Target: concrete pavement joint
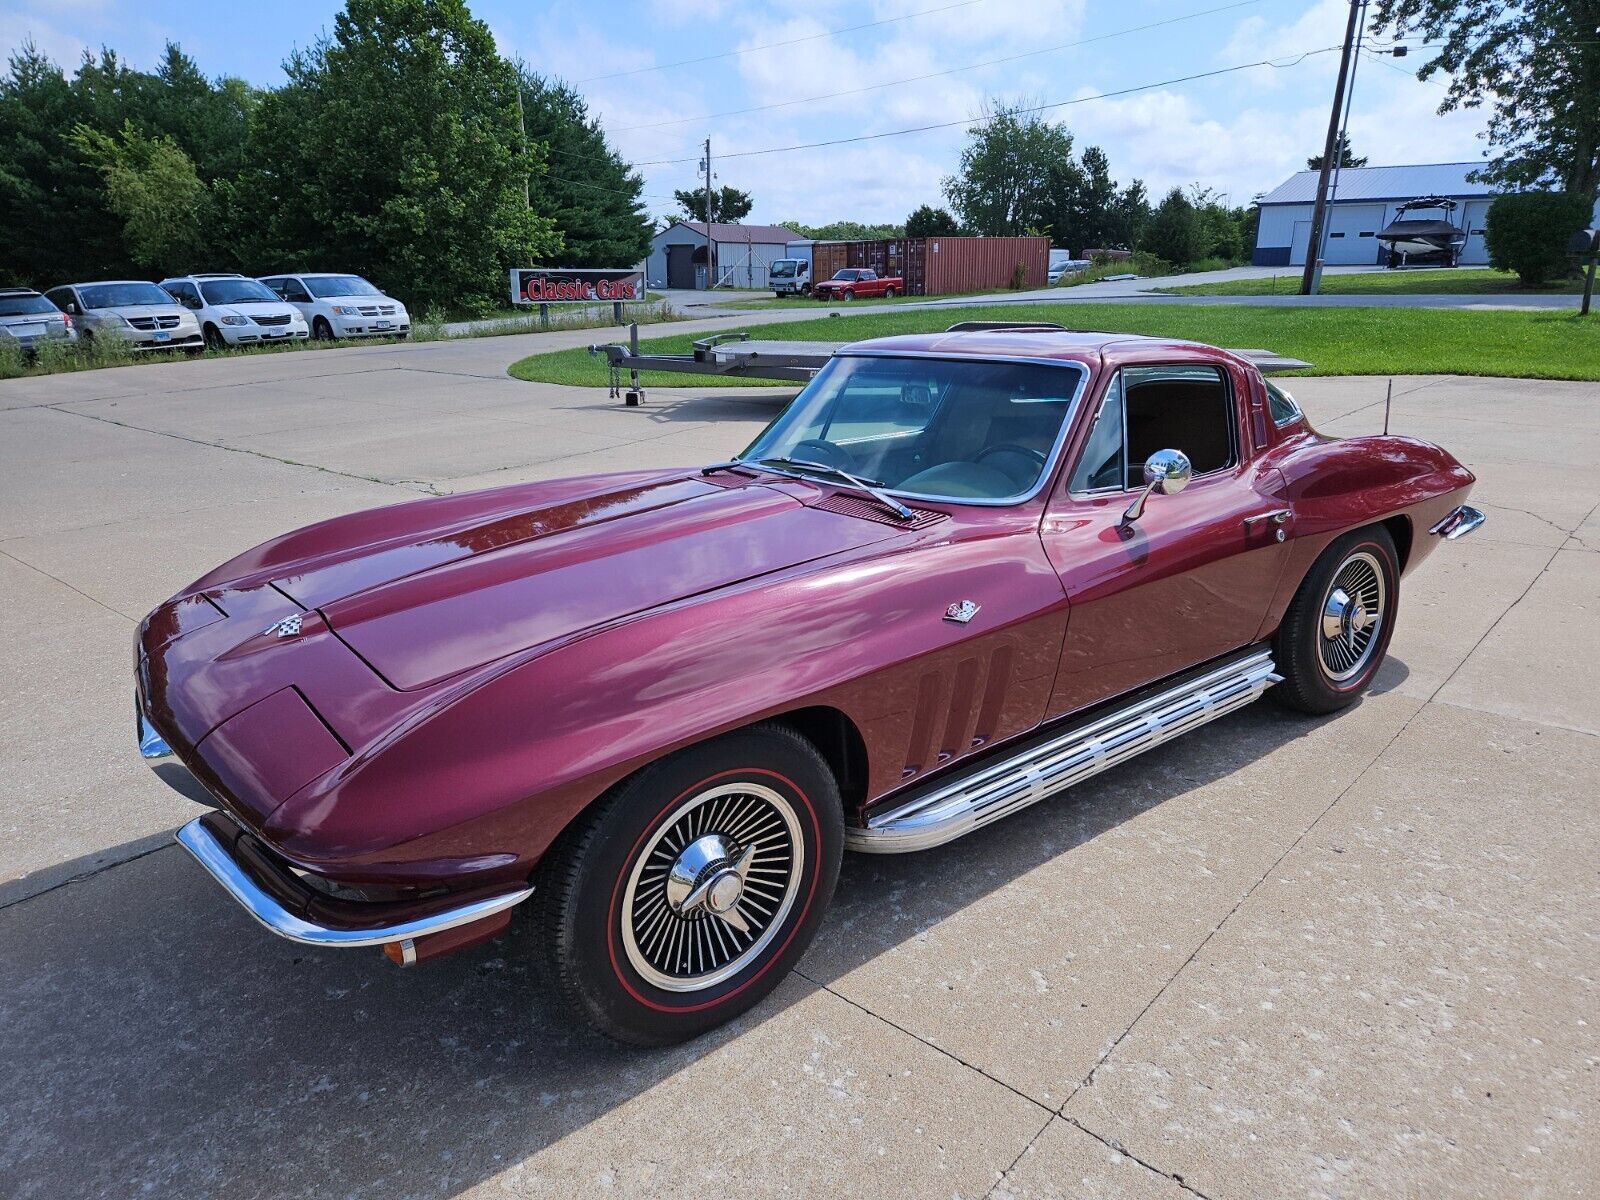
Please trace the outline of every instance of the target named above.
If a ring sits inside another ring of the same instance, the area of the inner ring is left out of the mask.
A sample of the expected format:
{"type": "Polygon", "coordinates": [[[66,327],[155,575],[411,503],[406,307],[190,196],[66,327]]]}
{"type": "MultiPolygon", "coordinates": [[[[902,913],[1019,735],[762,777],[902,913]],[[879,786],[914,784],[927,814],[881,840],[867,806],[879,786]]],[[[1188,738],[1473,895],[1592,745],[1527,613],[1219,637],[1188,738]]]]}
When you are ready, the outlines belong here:
{"type": "Polygon", "coordinates": [[[997,1192],[1004,1184],[1006,1179],[1016,1168],[1026,1154],[1049,1129],[1056,1119],[1055,1114],[1048,1115],[1043,1125],[1033,1135],[1005,1169],[1000,1172],[994,1183],[986,1194],[986,1200],[995,1196],[997,1192]]]}
{"type": "Polygon", "coordinates": [[[1262,875],[1244,892],[1230,909],[1212,928],[1096,1061],[1082,1081],[1073,1089],[1057,1110],[1057,1114],[1065,1117],[1065,1109],[1084,1088],[1093,1086],[1096,1073],[1178,978],[1288,856],[1295,851],[1314,829],[1356,786],[1403,734],[1418,714],[1428,706],[1426,701],[1403,721],[1395,732],[1350,781],[1273,861],[1262,875]]]}
{"type": "Polygon", "coordinates": [[[339,477],[392,486],[400,486],[376,476],[366,476],[268,454],[263,452],[152,429],[94,414],[78,413],[60,406],[46,406],[56,412],[173,440],[232,453],[242,454],[283,465],[307,469],[339,477]]]}
{"type": "MultiPolygon", "coordinates": [[[[1430,704],[1450,683],[1489,637],[1505,619],[1530,593],[1547,572],[1569,542],[1576,540],[1576,533],[1568,533],[1567,540],[1553,550],[1539,571],[1523,590],[1501,613],[1444,680],[1438,684],[1428,698],[1430,704]]],[[[1590,520],[1600,508],[1600,503],[1596,503],[1575,528],[1580,528],[1590,520]]]]}
{"type": "Polygon", "coordinates": [[[43,576],[79,595],[107,611],[136,625],[139,618],[122,612],[108,605],[86,592],[50,573],[0,548],[0,556],[43,576]]]}
{"type": "MultiPolygon", "coordinates": [[[[89,870],[79,872],[30,892],[24,890],[23,894],[10,899],[0,899],[0,912],[49,894],[73,884],[89,879],[122,866],[165,850],[177,848],[177,844],[169,833],[155,836],[157,843],[108,860],[89,870]]],[[[27,877],[0,884],[0,898],[6,892],[26,885],[27,877]]]]}
{"type": "Polygon", "coordinates": [[[1117,1153],[1122,1155],[1144,1168],[1175,1183],[1184,1191],[1205,1200],[1211,1200],[1206,1194],[1189,1184],[1182,1175],[1164,1171],[1130,1151],[1121,1143],[1098,1134],[1075,1118],[1062,1116],[1062,1119],[1117,1153]]]}

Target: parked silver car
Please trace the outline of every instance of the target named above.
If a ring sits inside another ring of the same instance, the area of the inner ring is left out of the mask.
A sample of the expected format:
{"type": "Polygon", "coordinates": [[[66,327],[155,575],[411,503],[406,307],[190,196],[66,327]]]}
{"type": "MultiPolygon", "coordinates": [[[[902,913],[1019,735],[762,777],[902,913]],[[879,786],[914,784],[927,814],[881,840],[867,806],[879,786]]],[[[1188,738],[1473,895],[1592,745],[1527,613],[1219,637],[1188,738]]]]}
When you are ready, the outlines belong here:
{"type": "Polygon", "coordinates": [[[46,297],[59,309],[73,318],[81,336],[89,339],[103,335],[120,337],[138,349],[202,348],[204,344],[200,328],[195,316],[154,283],[147,281],[99,281],[58,286],[47,292],[46,297]]]}
{"type": "Polygon", "coordinates": [[[35,290],[23,288],[0,289],[0,346],[17,344],[26,355],[35,352],[41,344],[49,341],[68,342],[75,341],[76,333],[68,316],[35,290]]]}

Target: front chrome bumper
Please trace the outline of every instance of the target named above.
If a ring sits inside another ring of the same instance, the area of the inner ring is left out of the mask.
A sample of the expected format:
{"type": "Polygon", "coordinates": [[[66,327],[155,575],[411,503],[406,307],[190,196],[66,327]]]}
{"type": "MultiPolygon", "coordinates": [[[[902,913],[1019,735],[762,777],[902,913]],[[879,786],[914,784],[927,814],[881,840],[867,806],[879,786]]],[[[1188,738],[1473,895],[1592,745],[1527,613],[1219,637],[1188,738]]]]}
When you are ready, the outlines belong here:
{"type": "MultiPolygon", "coordinates": [[[[415,941],[495,916],[531,897],[534,888],[523,887],[473,900],[420,917],[375,926],[364,921],[346,926],[314,920],[309,914],[336,911],[342,906],[326,902],[288,872],[249,866],[236,856],[212,828],[233,832],[239,828],[226,814],[215,812],[190,821],[176,832],[176,839],[247,913],[272,932],[294,942],[321,947],[350,948],[399,944],[401,961],[408,964],[416,959],[415,941]]],[[[182,794],[215,807],[215,802],[145,716],[142,707],[136,700],[136,729],[140,756],[167,783],[182,794]]]]}
{"type": "Polygon", "coordinates": [[[1467,505],[1460,505],[1429,529],[1429,534],[1441,536],[1446,540],[1454,540],[1471,533],[1485,522],[1486,516],[1482,511],[1467,505]]]}
{"type": "Polygon", "coordinates": [[[293,942],[322,947],[351,948],[403,943],[463,926],[499,913],[527,899],[533,892],[531,886],[484,898],[420,918],[377,927],[354,929],[336,928],[313,922],[289,910],[252,877],[205,824],[206,818],[197,818],[177,830],[176,839],[248,913],[269,930],[293,942]]]}

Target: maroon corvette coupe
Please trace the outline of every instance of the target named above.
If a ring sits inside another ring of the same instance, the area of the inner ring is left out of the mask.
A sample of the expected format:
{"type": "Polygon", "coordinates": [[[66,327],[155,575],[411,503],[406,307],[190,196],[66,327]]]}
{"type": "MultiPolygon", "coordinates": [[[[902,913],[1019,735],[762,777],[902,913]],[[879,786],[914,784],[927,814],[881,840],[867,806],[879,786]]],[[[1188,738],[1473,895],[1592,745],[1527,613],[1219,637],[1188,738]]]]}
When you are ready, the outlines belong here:
{"type": "Polygon", "coordinates": [[[145,619],[137,637],[137,717],[142,753],[213,806],[177,837],[226,890],[273,933],[316,946],[380,946],[396,963],[415,963],[497,936],[527,900],[530,944],[576,1011],[614,1037],[645,1043],[688,1038],[754,1005],[802,954],[828,906],[844,848],[888,854],[933,847],[985,826],[1263,694],[1310,714],[1348,706],[1373,680],[1395,627],[1400,580],[1442,541],[1472,531],[1484,516],[1462,503],[1475,478],[1443,449],[1400,436],[1326,438],[1244,357],[1198,344],[1018,326],[884,339],[843,348],[739,459],[709,467],[565,479],[414,502],[325,521],[253,548],[187,587],[145,619]]]}

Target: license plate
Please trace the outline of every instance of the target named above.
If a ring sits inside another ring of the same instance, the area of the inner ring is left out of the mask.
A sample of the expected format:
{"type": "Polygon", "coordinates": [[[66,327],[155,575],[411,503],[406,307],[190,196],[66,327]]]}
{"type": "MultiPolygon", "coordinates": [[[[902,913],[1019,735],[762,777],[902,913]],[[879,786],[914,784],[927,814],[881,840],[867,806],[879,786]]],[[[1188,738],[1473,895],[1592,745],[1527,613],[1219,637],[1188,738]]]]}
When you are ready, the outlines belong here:
{"type": "Polygon", "coordinates": [[[379,320],[374,323],[374,327],[377,329],[388,329],[392,327],[392,322],[388,320],[379,320]]]}
{"type": "Polygon", "coordinates": [[[159,341],[166,341],[170,339],[170,333],[167,331],[156,331],[154,335],[154,340],[159,341]]]}
{"type": "Polygon", "coordinates": [[[45,333],[46,325],[39,323],[11,327],[13,331],[19,338],[30,338],[40,336],[45,333]]]}

